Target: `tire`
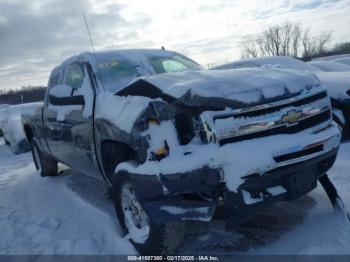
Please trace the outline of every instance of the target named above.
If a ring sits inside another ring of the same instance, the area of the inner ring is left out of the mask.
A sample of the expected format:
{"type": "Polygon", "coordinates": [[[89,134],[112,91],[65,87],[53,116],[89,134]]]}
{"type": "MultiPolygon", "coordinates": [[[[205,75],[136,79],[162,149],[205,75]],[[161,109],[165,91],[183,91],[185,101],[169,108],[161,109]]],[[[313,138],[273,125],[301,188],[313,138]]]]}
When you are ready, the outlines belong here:
{"type": "MultiPolygon", "coordinates": [[[[129,225],[131,220],[129,215],[125,212],[134,213],[126,208],[125,197],[123,197],[123,191],[131,189],[132,191],[132,186],[127,176],[120,174],[116,174],[114,177],[112,192],[112,197],[119,222],[124,234],[129,235],[130,239],[134,246],[141,255],[170,255],[175,254],[183,241],[185,233],[185,223],[181,221],[169,223],[164,225],[158,226],[153,223],[152,218],[148,216],[142,208],[141,204],[137,201],[142,211],[138,210],[140,214],[144,213],[146,215],[148,224],[140,228],[139,229],[135,224],[132,225],[137,227],[132,233],[129,229],[131,227],[127,225],[129,218],[129,225]],[[136,233],[142,233],[142,238],[136,233]]],[[[141,222],[140,224],[145,224],[141,222]]],[[[130,193],[133,194],[133,191],[130,193]]]]}
{"type": "Polygon", "coordinates": [[[58,163],[56,160],[49,156],[41,152],[39,148],[34,141],[31,142],[33,159],[36,169],[41,173],[39,174],[43,177],[50,176],[57,176],[58,174],[58,166],[57,168],[58,163]]]}

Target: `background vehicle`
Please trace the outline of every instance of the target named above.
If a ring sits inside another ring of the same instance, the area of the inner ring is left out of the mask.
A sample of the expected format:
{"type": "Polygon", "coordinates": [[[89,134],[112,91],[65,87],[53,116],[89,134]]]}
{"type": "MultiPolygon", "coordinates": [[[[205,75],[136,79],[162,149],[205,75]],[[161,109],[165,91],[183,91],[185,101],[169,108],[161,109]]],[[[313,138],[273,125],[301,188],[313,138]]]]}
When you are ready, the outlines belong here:
{"type": "Polygon", "coordinates": [[[330,61],[312,61],[307,63],[323,71],[328,72],[349,72],[350,75],[350,66],[341,63],[330,61]]]}
{"type": "Polygon", "coordinates": [[[9,105],[5,104],[0,104],[0,137],[3,137],[3,124],[5,116],[7,116],[7,109],[9,105]]]}
{"type": "Polygon", "coordinates": [[[226,224],[231,227],[246,221],[259,211],[278,201],[293,199],[305,194],[316,187],[318,179],[322,178],[335,161],[340,141],[339,127],[331,120],[331,105],[325,89],[315,76],[302,72],[290,72],[260,68],[255,69],[214,71],[204,70],[195,62],[177,53],[164,50],[122,50],[95,54],[85,53],[67,60],[52,71],[43,108],[34,115],[23,115],[22,120],[27,139],[32,145],[34,161],[42,176],[57,176],[57,162],[61,162],[81,173],[103,179],[111,189],[112,197],[121,227],[142,254],[172,254],[184,236],[183,220],[196,220],[207,221],[212,219],[219,205],[224,205],[226,224]]]}
{"type": "Polygon", "coordinates": [[[251,59],[241,60],[212,68],[213,70],[222,69],[231,69],[257,67],[265,66],[275,68],[295,70],[309,72],[316,75],[320,79],[321,83],[327,87],[328,93],[331,98],[333,109],[333,114],[335,121],[343,128],[343,138],[347,139],[350,138],[350,72],[334,72],[324,71],[310,63],[306,63],[295,58],[282,56],[276,56],[274,57],[264,57],[251,59]]]}
{"type": "Polygon", "coordinates": [[[341,58],[338,58],[334,60],[332,60],[332,61],[345,64],[350,66],[350,57],[345,57],[341,58]]]}
{"type": "Polygon", "coordinates": [[[338,55],[333,55],[321,57],[315,58],[311,60],[313,61],[332,61],[336,59],[350,57],[350,54],[342,54],[338,55]]]}
{"type": "Polygon", "coordinates": [[[37,103],[32,103],[16,105],[12,105],[7,107],[1,111],[1,127],[3,134],[4,139],[6,144],[9,145],[13,153],[18,154],[30,151],[31,148],[26,139],[23,129],[21,121],[21,115],[24,111],[27,115],[34,114],[36,109],[42,106],[41,102],[37,103]]]}

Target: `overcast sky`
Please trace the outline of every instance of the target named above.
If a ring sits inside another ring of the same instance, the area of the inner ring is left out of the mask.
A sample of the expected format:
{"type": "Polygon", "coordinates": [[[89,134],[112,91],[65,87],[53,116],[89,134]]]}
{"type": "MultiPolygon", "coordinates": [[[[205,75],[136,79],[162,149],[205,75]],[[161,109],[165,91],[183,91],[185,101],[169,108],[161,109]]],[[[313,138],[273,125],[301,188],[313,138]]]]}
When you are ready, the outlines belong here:
{"type": "Polygon", "coordinates": [[[82,16],[82,10],[86,13],[96,50],[130,48],[158,48],[162,46],[182,53],[203,64],[228,62],[240,58],[239,43],[243,35],[259,32],[270,25],[286,21],[299,22],[306,27],[310,25],[315,34],[324,31],[332,31],[332,42],[350,41],[350,0],[202,0],[59,0],[0,0],[0,89],[18,88],[29,85],[46,85],[50,70],[55,66],[74,54],[90,50],[89,42],[82,16]]]}

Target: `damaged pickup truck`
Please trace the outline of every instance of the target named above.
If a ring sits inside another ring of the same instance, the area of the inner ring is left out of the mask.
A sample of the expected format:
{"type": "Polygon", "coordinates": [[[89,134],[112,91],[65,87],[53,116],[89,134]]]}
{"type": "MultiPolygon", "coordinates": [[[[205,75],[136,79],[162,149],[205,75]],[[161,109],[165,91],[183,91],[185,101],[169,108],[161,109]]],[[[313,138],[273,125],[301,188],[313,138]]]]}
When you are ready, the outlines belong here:
{"type": "Polygon", "coordinates": [[[23,115],[22,122],[28,140],[31,144],[35,164],[42,176],[57,176],[57,162],[62,163],[81,173],[103,179],[109,187],[121,227],[141,254],[173,253],[179,243],[174,240],[169,241],[169,235],[176,236],[180,242],[183,230],[181,220],[195,220],[208,221],[212,219],[219,205],[224,207],[226,225],[230,227],[243,223],[262,209],[278,201],[296,199],[317,187],[317,179],[324,177],[335,161],[340,141],[339,127],[333,122],[330,101],[326,91],[315,76],[301,72],[287,72],[276,69],[256,68],[233,70],[207,71],[190,59],[178,53],[165,50],[121,50],[111,52],[85,53],[69,59],[52,71],[43,107],[37,110],[35,115],[23,115]]]}

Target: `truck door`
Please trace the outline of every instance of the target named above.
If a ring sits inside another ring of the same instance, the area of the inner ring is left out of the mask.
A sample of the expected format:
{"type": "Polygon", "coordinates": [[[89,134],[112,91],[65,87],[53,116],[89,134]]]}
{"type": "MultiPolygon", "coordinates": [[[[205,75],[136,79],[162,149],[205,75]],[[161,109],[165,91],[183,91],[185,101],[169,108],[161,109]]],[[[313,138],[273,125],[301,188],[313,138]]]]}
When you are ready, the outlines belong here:
{"type": "Polygon", "coordinates": [[[44,122],[47,126],[47,138],[48,146],[51,152],[57,159],[75,170],[88,175],[100,177],[97,165],[95,161],[93,123],[93,113],[95,94],[94,87],[91,81],[91,75],[86,64],[74,62],[63,69],[63,77],[60,85],[53,87],[48,90],[48,104],[45,110],[48,111],[44,115],[44,122]]]}

